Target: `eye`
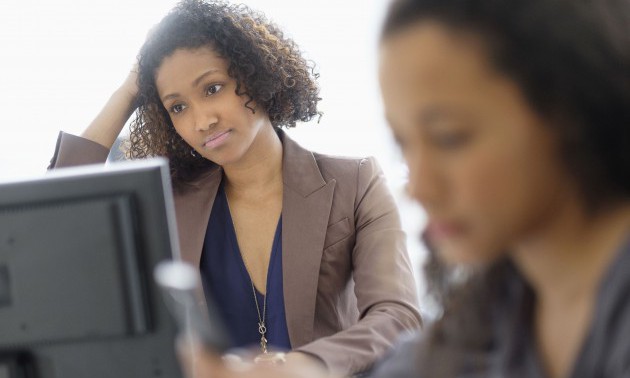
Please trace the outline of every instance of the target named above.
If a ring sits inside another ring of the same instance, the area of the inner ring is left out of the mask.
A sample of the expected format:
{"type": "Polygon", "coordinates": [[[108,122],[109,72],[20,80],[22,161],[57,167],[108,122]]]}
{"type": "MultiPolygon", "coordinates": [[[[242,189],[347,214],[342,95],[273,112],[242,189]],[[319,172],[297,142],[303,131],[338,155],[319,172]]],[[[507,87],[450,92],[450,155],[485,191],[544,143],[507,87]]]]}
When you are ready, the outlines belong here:
{"type": "Polygon", "coordinates": [[[440,133],[433,136],[433,141],[438,148],[447,149],[455,149],[463,146],[467,144],[470,139],[470,134],[462,132],[449,132],[445,133],[440,133]]]}
{"type": "Polygon", "coordinates": [[[212,84],[214,85],[209,85],[206,89],[206,95],[209,96],[215,94],[221,90],[222,86],[221,84],[212,84]]]}
{"type": "Polygon", "coordinates": [[[175,114],[179,113],[185,109],[186,108],[185,105],[181,104],[176,104],[172,106],[171,106],[169,110],[170,112],[175,114]]]}

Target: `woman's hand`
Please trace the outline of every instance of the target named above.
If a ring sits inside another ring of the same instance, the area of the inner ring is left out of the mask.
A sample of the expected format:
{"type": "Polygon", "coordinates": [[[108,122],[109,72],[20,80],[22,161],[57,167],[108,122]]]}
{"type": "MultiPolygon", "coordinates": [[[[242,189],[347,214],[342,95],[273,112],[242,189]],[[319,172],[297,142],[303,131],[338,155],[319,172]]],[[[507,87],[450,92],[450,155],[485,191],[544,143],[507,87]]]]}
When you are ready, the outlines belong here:
{"type": "Polygon", "coordinates": [[[332,378],[323,368],[319,362],[310,356],[294,352],[287,354],[287,363],[283,365],[260,365],[244,361],[237,357],[222,358],[204,349],[200,345],[188,342],[178,342],[180,361],[184,371],[189,378],[295,378],[332,378]]]}
{"type": "Polygon", "coordinates": [[[284,366],[291,370],[297,370],[306,368],[314,372],[319,371],[323,376],[327,376],[327,371],[326,367],[323,362],[316,357],[304,353],[298,352],[291,352],[286,355],[284,366]]]}
{"type": "Polygon", "coordinates": [[[121,86],[120,86],[119,90],[124,92],[135,102],[138,92],[138,65],[136,62],[131,69],[125,80],[121,86]]]}
{"type": "Polygon", "coordinates": [[[111,148],[129,118],[136,108],[136,102],[138,94],[138,86],[137,82],[138,74],[138,67],[136,63],[130,71],[122,85],[112,94],[110,98],[101,111],[87,128],[82,132],[82,137],[100,144],[109,149],[111,148]]]}

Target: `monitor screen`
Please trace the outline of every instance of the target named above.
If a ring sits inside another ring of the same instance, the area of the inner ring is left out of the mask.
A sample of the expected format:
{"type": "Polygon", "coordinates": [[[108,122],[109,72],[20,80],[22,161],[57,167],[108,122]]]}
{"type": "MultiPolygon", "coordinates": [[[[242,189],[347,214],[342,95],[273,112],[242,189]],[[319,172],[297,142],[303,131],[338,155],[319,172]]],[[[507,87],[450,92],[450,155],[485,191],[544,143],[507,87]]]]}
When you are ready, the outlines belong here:
{"type": "Polygon", "coordinates": [[[178,255],[178,245],[168,164],[163,158],[114,164],[58,169],[36,179],[0,184],[0,378],[29,377],[46,378],[181,377],[174,351],[174,339],[177,331],[152,278],[153,269],[159,262],[178,255]]]}

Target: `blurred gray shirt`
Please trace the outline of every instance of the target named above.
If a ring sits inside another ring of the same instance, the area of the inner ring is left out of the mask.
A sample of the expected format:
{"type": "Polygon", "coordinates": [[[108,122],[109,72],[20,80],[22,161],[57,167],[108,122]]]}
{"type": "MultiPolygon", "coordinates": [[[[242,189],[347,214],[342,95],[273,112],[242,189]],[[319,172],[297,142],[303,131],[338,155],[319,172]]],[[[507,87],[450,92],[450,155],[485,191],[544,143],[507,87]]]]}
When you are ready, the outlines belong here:
{"type": "MultiPolygon", "coordinates": [[[[611,378],[630,377],[630,237],[628,237],[607,272],[600,285],[593,321],[570,374],[569,378],[611,378]]],[[[509,305],[507,311],[498,317],[499,321],[492,323],[493,332],[497,337],[497,346],[484,357],[483,369],[478,365],[473,369],[468,369],[455,376],[459,378],[494,377],[509,378],[546,377],[535,346],[531,329],[531,313],[522,310],[529,307],[533,300],[531,292],[527,290],[519,290],[509,305]]],[[[419,334],[412,338],[402,341],[389,357],[376,367],[370,378],[428,377],[420,363],[449,363],[448,358],[431,361],[424,358],[428,346],[423,335],[419,334]]]]}

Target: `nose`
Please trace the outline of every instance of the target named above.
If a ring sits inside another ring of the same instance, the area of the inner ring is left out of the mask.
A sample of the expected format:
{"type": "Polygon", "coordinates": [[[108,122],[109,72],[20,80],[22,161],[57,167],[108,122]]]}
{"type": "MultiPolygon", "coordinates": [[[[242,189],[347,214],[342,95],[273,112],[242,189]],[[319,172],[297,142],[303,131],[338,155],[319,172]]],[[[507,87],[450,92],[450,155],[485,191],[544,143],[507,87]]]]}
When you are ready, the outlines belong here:
{"type": "Polygon", "coordinates": [[[216,112],[214,109],[207,106],[196,105],[193,110],[194,116],[194,127],[196,131],[207,131],[211,129],[218,121],[218,117],[216,112]]]}
{"type": "Polygon", "coordinates": [[[407,194],[418,202],[428,211],[438,205],[444,195],[446,195],[443,180],[436,165],[429,156],[420,152],[415,152],[406,156],[407,164],[409,171],[409,179],[406,188],[407,194]]]}

